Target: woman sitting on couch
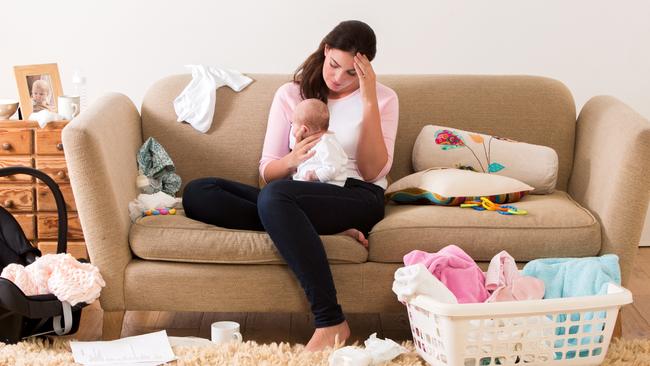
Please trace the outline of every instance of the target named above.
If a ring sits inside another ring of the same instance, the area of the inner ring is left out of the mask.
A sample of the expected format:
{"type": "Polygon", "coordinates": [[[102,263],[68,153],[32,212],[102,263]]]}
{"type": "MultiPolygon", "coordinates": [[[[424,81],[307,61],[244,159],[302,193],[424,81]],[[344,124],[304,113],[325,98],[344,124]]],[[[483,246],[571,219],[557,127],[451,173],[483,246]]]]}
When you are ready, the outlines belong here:
{"type": "Polygon", "coordinates": [[[349,337],[350,331],[336,296],[336,291],[324,248],[319,235],[332,235],[354,227],[367,234],[384,215],[384,190],[386,186],[386,176],[391,167],[398,121],[398,100],[394,91],[378,82],[371,64],[376,52],[376,39],[373,30],[365,23],[358,21],[344,21],[339,24],[322,40],[318,49],[310,55],[296,72],[292,81],[283,85],[277,90],[270,110],[260,167],[260,175],[268,184],[262,189],[219,178],[201,178],[188,183],[183,194],[183,203],[186,215],[193,219],[226,228],[267,231],[280,253],[296,276],[305,292],[315,318],[315,332],[305,349],[313,351],[334,345],[336,335],[343,342],[349,337]],[[319,141],[319,134],[298,141],[290,141],[291,123],[290,117],[295,107],[302,99],[317,98],[328,104],[330,115],[330,130],[335,132],[349,158],[347,166],[348,178],[343,187],[327,183],[296,181],[290,179],[298,165],[313,155],[310,149],[319,141]]]}

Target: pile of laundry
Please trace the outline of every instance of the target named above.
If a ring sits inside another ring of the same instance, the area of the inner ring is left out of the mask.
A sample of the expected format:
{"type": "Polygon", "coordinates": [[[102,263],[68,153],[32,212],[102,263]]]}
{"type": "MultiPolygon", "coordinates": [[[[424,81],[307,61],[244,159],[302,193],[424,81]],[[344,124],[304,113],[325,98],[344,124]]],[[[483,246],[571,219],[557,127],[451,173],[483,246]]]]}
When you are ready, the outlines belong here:
{"type": "Polygon", "coordinates": [[[528,262],[520,272],[517,267],[514,258],[504,250],[492,258],[488,270],[484,273],[470,256],[457,246],[449,245],[434,254],[415,250],[404,256],[405,267],[398,268],[394,276],[393,290],[400,301],[404,302],[417,295],[426,295],[437,301],[444,303],[475,303],[532,300],[606,294],[608,283],[621,284],[620,268],[617,255],[609,254],[600,257],[539,259],[528,262]]]}

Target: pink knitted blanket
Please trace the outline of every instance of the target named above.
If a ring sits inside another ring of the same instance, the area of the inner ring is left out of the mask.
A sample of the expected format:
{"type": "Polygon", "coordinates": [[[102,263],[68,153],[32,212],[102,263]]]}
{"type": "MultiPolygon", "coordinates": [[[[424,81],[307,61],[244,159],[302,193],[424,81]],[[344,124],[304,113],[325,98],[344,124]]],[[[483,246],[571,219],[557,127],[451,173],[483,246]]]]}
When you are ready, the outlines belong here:
{"type": "Polygon", "coordinates": [[[13,282],[28,296],[53,293],[60,301],[67,301],[73,306],[81,302],[90,303],[99,297],[101,289],[106,285],[97,267],[91,264],[81,263],[67,253],[61,254],[48,254],[39,258],[33,263],[27,266],[16,264],[10,264],[3,269],[0,276],[13,282]]]}

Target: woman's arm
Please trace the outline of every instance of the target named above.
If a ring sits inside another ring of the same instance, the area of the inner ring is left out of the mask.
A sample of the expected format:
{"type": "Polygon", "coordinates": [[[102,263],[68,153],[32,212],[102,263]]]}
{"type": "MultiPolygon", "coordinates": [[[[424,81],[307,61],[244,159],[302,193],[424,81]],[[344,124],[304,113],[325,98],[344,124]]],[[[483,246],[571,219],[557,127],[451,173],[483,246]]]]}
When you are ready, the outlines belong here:
{"type": "Polygon", "coordinates": [[[270,110],[267,127],[259,169],[260,177],[262,177],[266,183],[279,179],[286,178],[295,172],[298,165],[303,161],[312,156],[316,152],[310,152],[311,148],[318,142],[320,135],[311,136],[296,143],[292,151],[289,150],[289,136],[291,127],[290,116],[292,112],[292,108],[289,103],[290,96],[288,92],[292,86],[286,84],[276,91],[270,110]]]}
{"type": "Polygon", "coordinates": [[[260,176],[268,183],[273,180],[287,176],[290,173],[287,171],[283,173],[281,167],[275,162],[289,154],[289,144],[290,122],[288,119],[288,110],[290,109],[286,100],[285,86],[281,86],[275,93],[269,113],[266,132],[263,147],[262,156],[260,160],[259,171],[260,176]]]}
{"type": "Polygon", "coordinates": [[[266,166],[262,175],[265,182],[268,183],[275,180],[284,178],[295,173],[298,166],[304,161],[313,156],[317,152],[311,150],[321,137],[321,134],[316,134],[308,137],[295,144],[294,149],[282,158],[270,161],[266,166]]]}
{"type": "MultiPolygon", "coordinates": [[[[363,114],[356,156],[358,169],[364,180],[369,181],[374,181],[387,174],[392,164],[392,159],[397,122],[396,110],[393,114],[393,110],[398,106],[390,106],[390,115],[395,114],[395,121],[388,121],[392,131],[383,131],[382,126],[382,117],[379,109],[376,86],[376,76],[370,62],[365,55],[357,53],[355,57],[355,70],[359,79],[363,105],[363,114]]],[[[396,104],[396,100],[391,102],[396,104]]]]}
{"type": "Polygon", "coordinates": [[[266,166],[261,176],[267,184],[268,183],[278,179],[282,179],[294,173],[296,170],[291,169],[287,163],[287,162],[282,159],[277,159],[269,162],[266,166]]]}

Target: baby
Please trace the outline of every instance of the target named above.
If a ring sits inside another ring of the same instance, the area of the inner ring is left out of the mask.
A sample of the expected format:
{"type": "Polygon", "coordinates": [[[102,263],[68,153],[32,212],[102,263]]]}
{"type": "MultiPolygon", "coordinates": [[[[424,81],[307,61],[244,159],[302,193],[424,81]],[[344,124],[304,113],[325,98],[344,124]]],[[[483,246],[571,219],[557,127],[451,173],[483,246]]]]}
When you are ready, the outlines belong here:
{"type": "Polygon", "coordinates": [[[328,131],[329,125],[329,112],[326,104],[317,99],[306,99],[299,103],[295,108],[293,113],[292,134],[297,142],[314,134],[323,133],[319,141],[311,150],[316,152],[312,157],[301,163],[292,179],[303,181],[316,181],[344,186],[347,177],[346,168],[348,157],[335,135],[333,131],[328,131]]]}
{"type": "MultiPolygon", "coordinates": [[[[329,113],[327,105],[318,99],[313,98],[304,100],[297,105],[293,112],[291,134],[296,143],[307,137],[315,134],[322,133],[320,140],[312,149],[315,153],[314,155],[300,164],[292,180],[305,181],[312,181],[337,185],[343,187],[347,178],[347,169],[348,157],[333,131],[329,131],[329,113]]],[[[368,242],[363,233],[355,229],[349,229],[342,233],[352,237],[367,247],[368,242]]]]}
{"type": "Polygon", "coordinates": [[[50,90],[49,85],[47,81],[40,79],[35,81],[32,85],[32,89],[33,113],[39,112],[43,110],[47,110],[52,111],[50,105],[49,106],[50,90]]]}

